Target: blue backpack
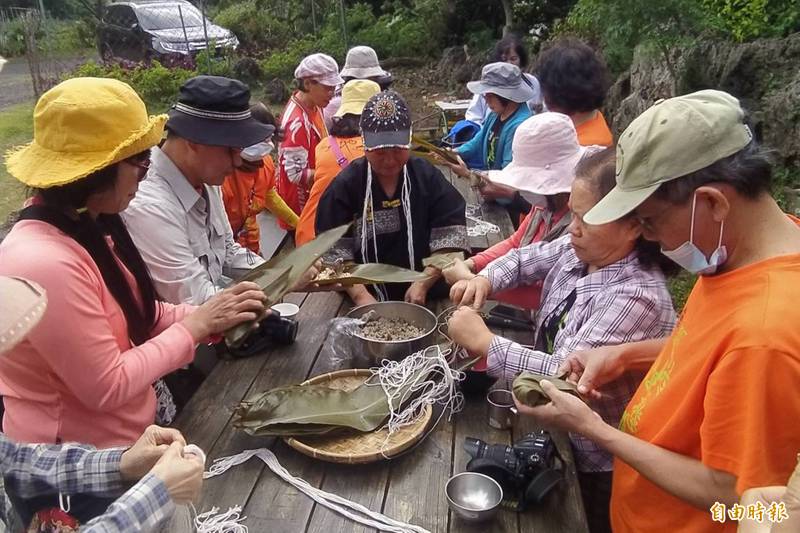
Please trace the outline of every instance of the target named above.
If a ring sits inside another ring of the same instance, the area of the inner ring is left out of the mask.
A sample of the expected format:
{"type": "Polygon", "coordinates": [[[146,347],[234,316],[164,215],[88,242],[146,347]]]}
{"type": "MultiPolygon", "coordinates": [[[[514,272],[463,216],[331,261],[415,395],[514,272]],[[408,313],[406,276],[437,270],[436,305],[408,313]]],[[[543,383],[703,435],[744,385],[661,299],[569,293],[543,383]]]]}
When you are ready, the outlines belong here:
{"type": "MultiPolygon", "coordinates": [[[[459,121],[453,126],[448,134],[443,138],[443,144],[452,148],[457,148],[470,140],[479,132],[481,127],[477,123],[464,119],[459,121]]],[[[470,168],[480,166],[481,160],[465,160],[465,164],[470,168]]]]}

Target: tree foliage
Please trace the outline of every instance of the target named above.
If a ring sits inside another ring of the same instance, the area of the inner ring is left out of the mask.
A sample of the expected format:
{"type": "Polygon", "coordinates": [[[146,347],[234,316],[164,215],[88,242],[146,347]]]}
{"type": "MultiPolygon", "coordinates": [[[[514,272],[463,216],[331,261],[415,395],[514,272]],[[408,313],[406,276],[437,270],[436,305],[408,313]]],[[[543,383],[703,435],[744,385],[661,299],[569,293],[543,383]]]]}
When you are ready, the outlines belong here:
{"type": "Polygon", "coordinates": [[[410,5],[402,3],[385,4],[382,11],[367,3],[357,3],[345,8],[344,18],[338,8],[318,12],[316,22],[310,23],[307,9],[301,18],[296,12],[296,6],[283,6],[279,3],[264,11],[259,11],[258,0],[246,0],[226,6],[214,17],[216,22],[235,31],[247,53],[262,57],[262,67],[267,77],[289,78],[294,68],[303,56],[313,52],[325,52],[342,62],[350,45],[367,45],[373,47],[380,57],[424,57],[438,55],[445,32],[445,23],[438,0],[419,0],[410,5]]]}
{"type": "Polygon", "coordinates": [[[668,60],[668,50],[679,42],[695,38],[710,29],[712,25],[707,12],[697,0],[661,0],[657,2],[643,2],[639,0],[579,0],[565,24],[559,29],[563,32],[577,33],[601,44],[608,63],[613,71],[622,71],[631,63],[634,48],[640,44],[651,45],[668,60]]]}
{"type": "Polygon", "coordinates": [[[796,0],[661,0],[657,1],[625,0],[579,0],[564,24],[559,27],[559,32],[574,33],[600,44],[613,71],[621,71],[629,66],[633,56],[633,50],[638,45],[648,46],[661,53],[669,66],[669,50],[677,44],[689,42],[701,37],[709,36],[741,42],[764,37],[779,37],[800,30],[800,3],[796,0]]]}
{"type": "MultiPolygon", "coordinates": [[[[310,50],[325,51],[342,61],[347,47],[359,44],[373,46],[381,57],[436,57],[445,46],[466,44],[478,51],[489,48],[500,35],[506,21],[500,0],[361,0],[357,2],[341,2],[337,0],[237,0],[208,0],[215,21],[235,32],[248,52],[262,56],[264,68],[269,73],[281,72],[284,78],[290,65],[310,50]]],[[[513,0],[513,31],[524,34],[531,28],[540,24],[550,25],[554,19],[565,16],[577,0],[513,0]]]]}
{"type": "Polygon", "coordinates": [[[741,42],[763,37],[782,37],[792,32],[800,30],[800,3],[796,0],[703,0],[703,4],[720,28],[736,41],[741,42]]]}

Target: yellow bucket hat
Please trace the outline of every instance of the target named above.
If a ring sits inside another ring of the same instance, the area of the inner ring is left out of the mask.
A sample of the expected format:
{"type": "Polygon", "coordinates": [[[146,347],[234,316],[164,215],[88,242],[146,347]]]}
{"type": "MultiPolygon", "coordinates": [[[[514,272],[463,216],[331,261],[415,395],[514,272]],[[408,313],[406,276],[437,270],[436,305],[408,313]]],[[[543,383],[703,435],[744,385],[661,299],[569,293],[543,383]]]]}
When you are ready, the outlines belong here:
{"type": "Polygon", "coordinates": [[[381,91],[380,87],[376,82],[369,80],[351,80],[344,85],[342,91],[342,99],[340,108],[335,114],[336,117],[340,117],[346,114],[360,115],[370,98],[381,91]]]}
{"type": "Polygon", "coordinates": [[[157,145],[162,138],[167,115],[148,116],[144,102],[130,86],[118,80],[95,78],[74,78],[59,84],[41,96],[34,110],[34,139],[30,144],[12,149],[6,155],[5,161],[8,172],[22,183],[35,188],[47,188],[72,183],[92,173],[157,145]]]}

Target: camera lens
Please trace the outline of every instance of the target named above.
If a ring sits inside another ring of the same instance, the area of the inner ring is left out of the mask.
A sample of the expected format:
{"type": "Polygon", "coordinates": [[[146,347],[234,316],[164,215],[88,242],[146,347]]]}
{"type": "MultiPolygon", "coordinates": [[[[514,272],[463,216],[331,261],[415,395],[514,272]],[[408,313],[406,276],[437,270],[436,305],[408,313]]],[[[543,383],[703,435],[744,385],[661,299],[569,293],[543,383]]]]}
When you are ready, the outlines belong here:
{"type": "Polygon", "coordinates": [[[464,442],[463,447],[470,457],[475,458],[480,458],[485,454],[487,445],[485,442],[479,439],[467,437],[464,442]]]}

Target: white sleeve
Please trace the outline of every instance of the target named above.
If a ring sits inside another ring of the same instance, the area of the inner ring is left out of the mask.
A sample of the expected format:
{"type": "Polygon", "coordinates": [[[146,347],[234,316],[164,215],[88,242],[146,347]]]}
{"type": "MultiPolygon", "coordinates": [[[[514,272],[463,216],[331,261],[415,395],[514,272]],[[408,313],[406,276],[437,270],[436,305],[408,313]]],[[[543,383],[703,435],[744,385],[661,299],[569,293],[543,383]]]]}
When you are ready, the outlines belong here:
{"type": "Polygon", "coordinates": [[[543,98],[540,84],[538,80],[535,76],[531,74],[525,73],[524,75],[529,82],[531,87],[534,91],[534,96],[527,102],[529,107],[531,111],[535,111],[535,108],[543,104],[543,98]]]}
{"type": "Polygon", "coordinates": [[[298,145],[281,149],[280,159],[289,181],[295,184],[300,182],[307,167],[309,162],[309,155],[307,149],[298,145]]]}
{"type": "Polygon", "coordinates": [[[488,106],[485,99],[482,95],[476,94],[473,97],[468,108],[465,113],[465,119],[476,123],[479,125],[483,124],[488,106]]]}
{"type": "MultiPolygon", "coordinates": [[[[159,295],[165,300],[173,304],[184,303],[200,305],[223,288],[213,283],[207,269],[201,262],[192,246],[186,217],[167,209],[158,202],[137,202],[121,214],[134,241],[149,269],[159,295]]],[[[200,244],[204,239],[194,239],[200,244]]]]}

